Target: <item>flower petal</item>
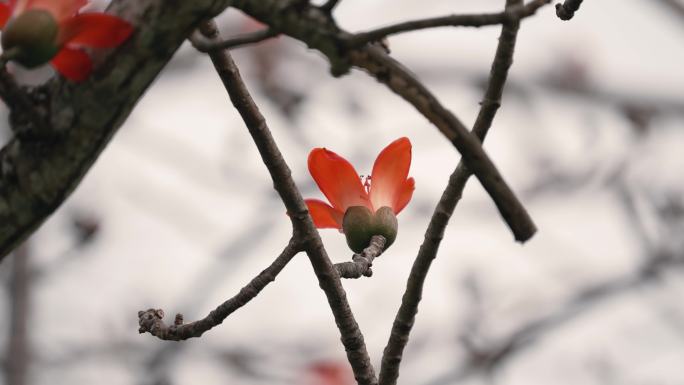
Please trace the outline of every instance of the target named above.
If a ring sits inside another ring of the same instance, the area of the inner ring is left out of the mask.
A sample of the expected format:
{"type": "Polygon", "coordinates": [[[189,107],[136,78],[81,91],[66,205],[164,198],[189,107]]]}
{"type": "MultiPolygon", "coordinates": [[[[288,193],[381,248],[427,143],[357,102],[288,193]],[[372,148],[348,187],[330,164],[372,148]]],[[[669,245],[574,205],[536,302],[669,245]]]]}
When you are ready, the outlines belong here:
{"type": "Polygon", "coordinates": [[[56,70],[65,77],[73,81],[78,82],[85,80],[89,76],[92,71],[92,63],[90,57],[85,52],[80,49],[75,48],[63,47],[52,60],[51,63],[56,70]]]}
{"type": "Polygon", "coordinates": [[[415,189],[415,182],[414,178],[408,178],[402,185],[397,194],[394,201],[392,208],[395,214],[398,214],[409,202],[415,189]]]}
{"type": "Polygon", "coordinates": [[[306,199],[305,202],[307,206],[314,223],[317,228],[332,228],[341,229],[342,225],[343,213],[335,209],[323,201],[315,199],[306,199]]]}
{"type": "Polygon", "coordinates": [[[345,212],[348,207],[353,206],[364,206],[371,208],[368,196],[362,184],[359,176],[351,164],[346,160],[335,153],[324,148],[316,148],[311,151],[308,160],[308,167],[311,174],[320,189],[334,208],[341,212],[345,212]]]}
{"type": "Polygon", "coordinates": [[[411,144],[408,138],[403,137],[394,141],[381,151],[376,160],[372,171],[370,193],[369,192],[371,202],[376,209],[385,206],[391,207],[398,213],[394,207],[407,179],[411,161],[411,144]]]}
{"type": "Polygon", "coordinates": [[[46,10],[52,14],[57,20],[63,20],[69,17],[76,15],[79,10],[87,4],[88,0],[27,0],[20,5],[22,9],[41,9],[46,10]]]}
{"type": "Polygon", "coordinates": [[[16,3],[17,0],[9,0],[9,1],[1,3],[0,4],[0,28],[4,28],[4,27],[9,19],[11,17],[15,7],[16,3]]]}
{"type": "Polygon", "coordinates": [[[127,39],[133,31],[132,25],[122,19],[115,16],[102,13],[84,13],[65,19],[60,25],[60,33],[59,40],[61,44],[66,44],[99,48],[108,48],[117,46],[127,39]]]}

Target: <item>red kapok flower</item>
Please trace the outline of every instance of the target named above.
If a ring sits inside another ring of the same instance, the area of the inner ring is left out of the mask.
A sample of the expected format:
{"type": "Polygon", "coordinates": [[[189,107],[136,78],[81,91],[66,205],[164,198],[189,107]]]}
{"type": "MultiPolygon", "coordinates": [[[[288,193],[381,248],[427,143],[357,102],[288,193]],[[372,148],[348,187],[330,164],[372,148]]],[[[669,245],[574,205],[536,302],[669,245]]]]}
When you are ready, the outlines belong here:
{"type": "Polygon", "coordinates": [[[331,204],[315,199],[306,199],[306,203],[317,228],[335,228],[344,232],[347,237],[347,241],[352,250],[359,252],[369,244],[372,235],[383,235],[387,240],[386,248],[393,242],[396,235],[396,215],[407,205],[411,198],[415,187],[414,179],[408,177],[411,160],[411,144],[408,138],[404,137],[394,141],[381,151],[374,164],[371,176],[363,182],[352,165],[346,160],[335,153],[324,148],[316,148],[311,151],[308,160],[309,171],[318,186],[331,204]]]}
{"type": "Polygon", "coordinates": [[[325,361],[312,364],[308,367],[306,375],[308,381],[304,382],[308,385],[350,385],[355,383],[348,365],[341,362],[325,361]]]}
{"type": "Polygon", "coordinates": [[[17,62],[28,68],[32,68],[51,62],[54,68],[65,77],[74,81],[84,81],[92,71],[92,61],[83,49],[84,47],[97,48],[111,48],[119,45],[129,37],[133,30],[129,23],[117,17],[102,13],[77,13],[81,8],[87,4],[87,0],[11,0],[0,4],[0,29],[2,29],[2,39],[3,57],[17,62]]]}

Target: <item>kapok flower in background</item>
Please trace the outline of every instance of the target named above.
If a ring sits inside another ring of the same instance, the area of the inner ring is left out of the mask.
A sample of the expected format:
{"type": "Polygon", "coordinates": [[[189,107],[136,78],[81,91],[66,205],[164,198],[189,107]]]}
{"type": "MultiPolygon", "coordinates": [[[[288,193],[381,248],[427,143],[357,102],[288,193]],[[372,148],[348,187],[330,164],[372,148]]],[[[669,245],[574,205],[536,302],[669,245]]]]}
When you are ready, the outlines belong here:
{"type": "Polygon", "coordinates": [[[129,37],[133,30],[129,23],[117,17],[102,13],[77,13],[87,4],[88,0],[10,0],[0,4],[0,27],[2,31],[1,39],[3,51],[2,58],[15,61],[28,68],[33,68],[50,62],[55,69],[66,78],[75,81],[84,81],[92,72],[92,61],[83,48],[111,48],[119,45],[129,37]]]}
{"type": "Polygon", "coordinates": [[[306,370],[305,376],[306,380],[303,384],[310,385],[351,385],[355,383],[353,376],[348,363],[332,361],[321,361],[310,365],[306,370]]]}
{"type": "Polygon", "coordinates": [[[371,176],[362,181],[353,166],[345,159],[333,152],[324,148],[316,148],[311,151],[308,160],[308,168],[313,178],[330,203],[315,199],[306,199],[306,203],[316,228],[337,228],[345,234],[349,247],[355,252],[360,252],[369,245],[373,235],[383,235],[386,239],[386,249],[394,242],[397,232],[397,224],[396,215],[410,202],[415,186],[414,178],[407,178],[411,161],[411,144],[408,138],[403,137],[394,141],[381,151],[374,164],[371,176]]]}

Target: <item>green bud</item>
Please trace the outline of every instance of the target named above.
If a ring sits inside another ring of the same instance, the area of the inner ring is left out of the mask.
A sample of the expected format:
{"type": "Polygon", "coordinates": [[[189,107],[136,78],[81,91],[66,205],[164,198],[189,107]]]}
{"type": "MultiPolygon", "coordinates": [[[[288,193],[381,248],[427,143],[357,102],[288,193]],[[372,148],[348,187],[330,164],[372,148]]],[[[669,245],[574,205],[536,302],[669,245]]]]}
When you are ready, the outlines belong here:
{"type": "Polygon", "coordinates": [[[42,10],[29,10],[10,20],[3,31],[1,39],[3,51],[9,59],[13,60],[28,68],[31,68],[42,65],[50,61],[59,50],[57,42],[58,30],[58,25],[55,19],[49,12],[42,10]]]}
{"type": "Polygon", "coordinates": [[[353,252],[360,253],[364,249],[370,245],[371,238],[375,235],[380,235],[386,237],[386,242],[385,249],[389,247],[396,239],[398,224],[396,217],[390,207],[382,207],[374,214],[367,208],[363,206],[354,206],[348,208],[344,215],[342,228],[346,238],[348,245],[353,252]]]}
{"type": "Polygon", "coordinates": [[[375,224],[375,235],[382,235],[386,240],[385,249],[389,248],[396,238],[398,230],[398,221],[392,209],[386,206],[384,206],[376,211],[374,220],[375,224]]]}

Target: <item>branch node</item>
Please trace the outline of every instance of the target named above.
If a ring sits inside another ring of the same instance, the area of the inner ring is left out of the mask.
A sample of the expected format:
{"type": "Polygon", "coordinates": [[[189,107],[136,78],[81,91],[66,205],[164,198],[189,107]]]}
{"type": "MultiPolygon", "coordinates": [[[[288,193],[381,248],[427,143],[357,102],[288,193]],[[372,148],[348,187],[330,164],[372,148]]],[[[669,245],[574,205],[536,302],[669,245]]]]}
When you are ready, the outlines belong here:
{"type": "Polygon", "coordinates": [[[352,262],[347,262],[339,263],[334,265],[336,271],[341,278],[347,278],[356,279],[362,276],[371,277],[373,273],[371,268],[374,259],[379,257],[384,252],[386,241],[385,237],[378,235],[376,235],[371,238],[371,244],[361,252],[352,256],[352,262]]]}

